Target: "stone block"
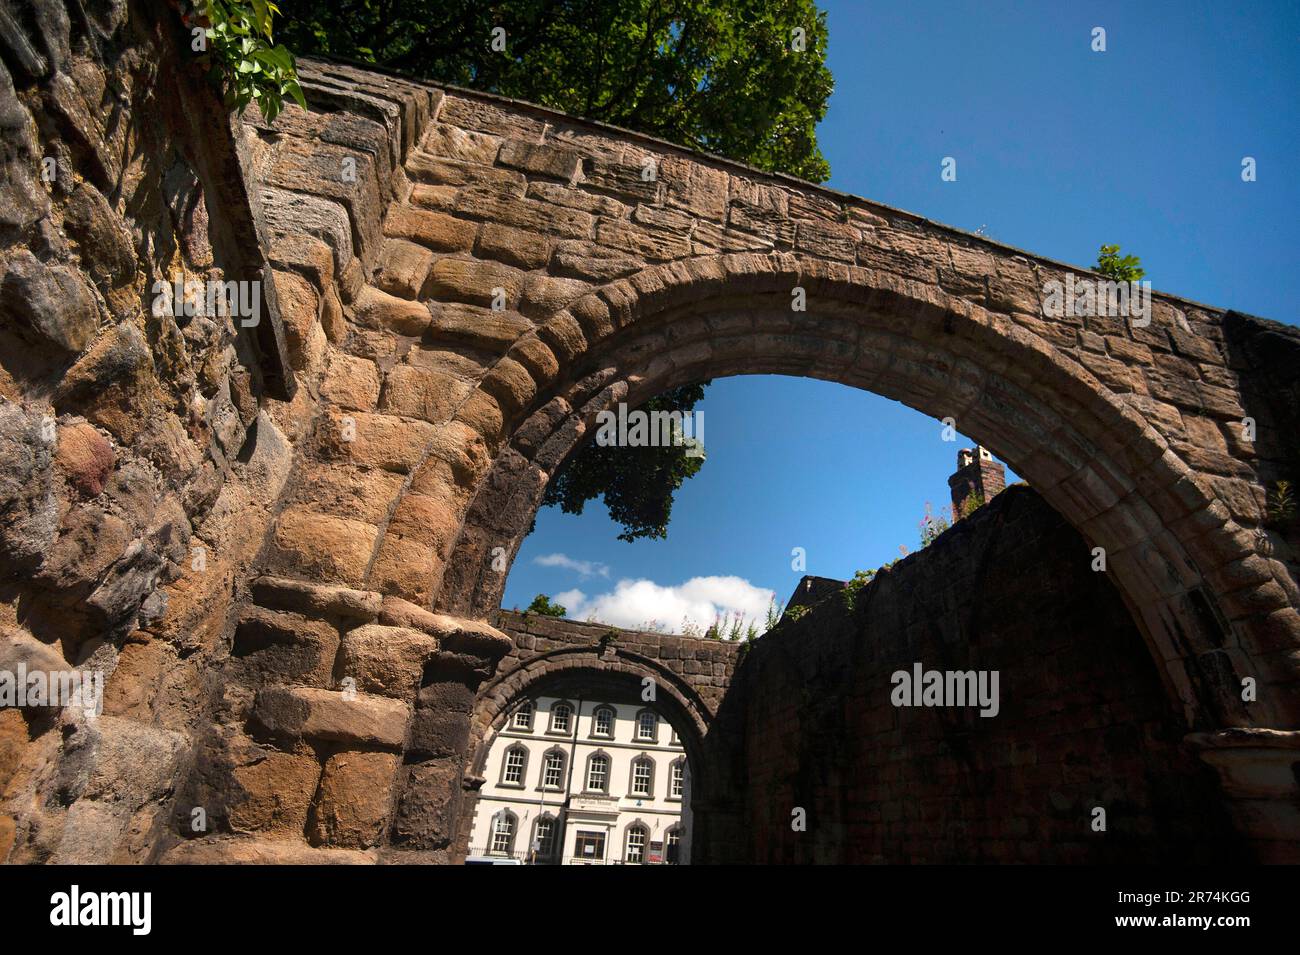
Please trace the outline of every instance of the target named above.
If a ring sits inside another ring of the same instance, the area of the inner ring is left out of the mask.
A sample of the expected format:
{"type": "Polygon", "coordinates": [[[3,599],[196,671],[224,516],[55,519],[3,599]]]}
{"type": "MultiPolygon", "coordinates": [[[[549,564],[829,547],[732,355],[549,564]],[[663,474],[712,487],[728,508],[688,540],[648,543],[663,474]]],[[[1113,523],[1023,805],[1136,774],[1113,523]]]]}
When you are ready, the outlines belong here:
{"type": "Polygon", "coordinates": [[[451,374],[409,365],[397,365],[390,370],[385,385],[383,410],[402,416],[418,418],[434,423],[441,423],[450,419],[456,408],[472,389],[471,384],[451,374]]]}
{"type": "Polygon", "coordinates": [[[439,252],[468,251],[473,245],[478,228],[478,223],[437,212],[405,205],[393,205],[385,220],[384,231],[387,236],[408,240],[439,252]]]}
{"type": "Polygon", "coordinates": [[[289,683],[299,683],[322,687],[330,685],[340,637],[334,627],[322,621],[309,619],[293,613],[277,612],[260,607],[250,606],[243,609],[237,618],[230,652],[233,666],[244,684],[251,687],[289,683]]]}
{"type": "Polygon", "coordinates": [[[481,258],[491,259],[526,270],[541,268],[547,263],[550,251],[548,239],[544,236],[491,222],[483,224],[474,253],[481,258]]]}
{"type": "Polygon", "coordinates": [[[367,285],[360,293],[353,306],[353,316],[358,323],[376,330],[395,332],[400,335],[414,337],[421,335],[429,326],[431,319],[428,307],[420,302],[410,301],[367,285]]]}
{"type": "Polygon", "coordinates": [[[533,329],[533,323],[516,312],[495,310],[464,305],[448,304],[439,304],[433,307],[432,333],[435,339],[458,342],[498,353],[504,352],[516,340],[533,329]]]}
{"type": "Polygon", "coordinates": [[[467,303],[487,307],[499,306],[507,310],[514,309],[518,304],[524,273],[512,267],[493,262],[477,260],[441,259],[433,267],[430,274],[429,294],[435,300],[467,303]]]}
{"type": "Polygon", "coordinates": [[[308,813],[321,776],[321,765],[314,756],[283,753],[267,749],[251,762],[232,768],[231,773],[234,782],[242,792],[234,798],[228,812],[230,826],[237,833],[268,832],[301,838],[307,823],[308,813]]]}
{"type": "Polygon", "coordinates": [[[37,343],[75,354],[85,349],[95,335],[99,314],[93,295],[78,273],[63,266],[44,264],[24,248],[10,258],[0,288],[0,301],[6,310],[37,343]]]}
{"type": "Polygon", "coordinates": [[[430,849],[446,847],[454,835],[454,808],[459,798],[460,770],[456,759],[436,759],[409,766],[393,826],[393,841],[398,845],[411,848],[430,849]]]}
{"type": "Polygon", "coordinates": [[[380,254],[379,265],[374,282],[381,290],[406,299],[423,298],[422,294],[434,257],[428,248],[402,239],[391,239],[385,242],[380,254]]]}
{"type": "Polygon", "coordinates": [[[253,596],[261,606],[272,609],[290,611],[316,617],[336,617],[367,622],[377,619],[382,606],[381,594],[338,586],[318,584],[284,578],[261,576],[253,582],[251,588],[253,596]]]}
{"type": "Polygon", "coordinates": [[[332,357],[321,386],[321,395],[340,408],[349,410],[370,411],[376,407],[379,397],[380,383],[378,370],[374,362],[337,351],[332,357]]]}
{"type": "Polygon", "coordinates": [[[414,698],[425,664],[438,651],[438,640],[420,630],[371,624],[349,631],[343,638],[336,671],[337,679],[354,678],[358,689],[400,699],[414,698]]]}
{"type": "Polygon", "coordinates": [[[185,842],[167,851],[159,861],[166,865],[367,865],[377,863],[377,857],[372,853],[354,850],[311,847],[299,839],[233,837],[222,836],[185,842]]]}
{"type": "Polygon", "coordinates": [[[323,514],[302,506],[295,506],[285,510],[277,523],[273,539],[273,552],[270,563],[272,572],[299,574],[313,577],[319,581],[357,586],[364,582],[368,566],[378,538],[378,528],[364,522],[323,514]]]}
{"type": "Polygon", "coordinates": [[[373,847],[380,842],[392,811],[395,778],[400,765],[400,757],[394,754],[370,752],[342,752],[331,756],[325,765],[316,802],[312,809],[307,831],[308,841],[317,846],[361,849],[373,847]]]}
{"type": "Polygon", "coordinates": [[[396,700],[370,694],[301,687],[270,687],[257,692],[254,707],[254,718],[259,726],[274,737],[292,741],[301,739],[396,750],[401,747],[406,735],[409,712],[408,706],[396,700]]]}
{"type": "Polygon", "coordinates": [[[550,177],[568,183],[577,175],[582,159],[580,154],[572,150],[547,144],[508,140],[502,144],[496,161],[501,165],[520,170],[530,175],[550,177]]]}

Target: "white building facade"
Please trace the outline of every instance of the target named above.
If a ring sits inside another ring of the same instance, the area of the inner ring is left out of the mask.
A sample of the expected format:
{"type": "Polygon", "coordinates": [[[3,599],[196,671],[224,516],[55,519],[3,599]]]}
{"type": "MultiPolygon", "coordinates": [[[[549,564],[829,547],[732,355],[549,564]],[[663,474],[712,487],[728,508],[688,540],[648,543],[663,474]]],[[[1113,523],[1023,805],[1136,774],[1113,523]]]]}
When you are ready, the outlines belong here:
{"type": "Polygon", "coordinates": [[[689,770],[685,752],[672,726],[650,705],[540,695],[518,703],[490,747],[471,834],[470,857],[512,858],[534,864],[687,864],[690,856],[689,770]]]}

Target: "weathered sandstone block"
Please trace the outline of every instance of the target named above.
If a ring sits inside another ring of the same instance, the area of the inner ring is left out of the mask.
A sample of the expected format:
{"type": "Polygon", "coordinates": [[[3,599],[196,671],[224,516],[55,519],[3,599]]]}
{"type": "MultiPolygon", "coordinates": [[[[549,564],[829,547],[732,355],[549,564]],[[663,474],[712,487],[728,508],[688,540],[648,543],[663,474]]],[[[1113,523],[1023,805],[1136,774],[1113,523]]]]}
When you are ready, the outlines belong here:
{"type": "Polygon", "coordinates": [[[323,740],[353,745],[387,748],[399,748],[405,736],[410,709],[402,702],[364,693],[346,694],[340,691],[298,687],[275,687],[258,691],[253,715],[260,726],[273,735],[287,739],[323,740]]]}
{"type": "Polygon", "coordinates": [[[340,848],[368,848],[378,845],[392,811],[394,782],[401,758],[395,754],[371,752],[342,752],[334,755],[326,762],[316,803],[313,807],[307,831],[309,841],[314,844],[340,848]]]}
{"type": "Polygon", "coordinates": [[[438,639],[417,630],[372,624],[353,629],[344,635],[336,669],[336,679],[353,678],[358,689],[400,699],[412,699],[418,687],[425,664],[438,650],[438,639]]]}

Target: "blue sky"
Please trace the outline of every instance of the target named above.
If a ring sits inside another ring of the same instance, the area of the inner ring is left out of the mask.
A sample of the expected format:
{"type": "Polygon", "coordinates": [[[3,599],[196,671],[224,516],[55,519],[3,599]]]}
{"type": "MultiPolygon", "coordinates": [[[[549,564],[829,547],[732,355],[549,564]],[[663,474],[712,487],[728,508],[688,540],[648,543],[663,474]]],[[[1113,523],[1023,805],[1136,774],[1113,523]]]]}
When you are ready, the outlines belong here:
{"type": "MultiPolygon", "coordinates": [[[[818,136],[833,173],[829,185],[1062,261],[1090,265],[1103,241],[1140,255],[1155,289],[1295,324],[1300,293],[1300,178],[1294,172],[1300,141],[1300,3],[899,3],[826,2],[835,92],[818,136]],[[957,182],[940,181],[940,162],[949,155],[957,160],[957,182]],[[1092,29],[1106,29],[1106,53],[1091,51],[1092,29]],[[1256,159],[1257,182],[1241,181],[1241,161],[1256,159]]],[[[940,441],[940,424],[894,402],[838,385],[802,379],[756,376],[714,381],[703,402],[708,458],[700,474],[679,491],[667,540],[624,543],[598,500],[579,518],[544,508],[512,569],[504,604],[526,606],[537,592],[564,596],[576,610],[628,626],[656,619],[676,630],[682,612],[726,603],[750,609],[771,589],[783,603],[801,574],[791,568],[791,548],[807,550],[807,572],[842,578],[897,557],[900,544],[915,549],[925,502],[943,506],[958,444],[940,441]]]]}

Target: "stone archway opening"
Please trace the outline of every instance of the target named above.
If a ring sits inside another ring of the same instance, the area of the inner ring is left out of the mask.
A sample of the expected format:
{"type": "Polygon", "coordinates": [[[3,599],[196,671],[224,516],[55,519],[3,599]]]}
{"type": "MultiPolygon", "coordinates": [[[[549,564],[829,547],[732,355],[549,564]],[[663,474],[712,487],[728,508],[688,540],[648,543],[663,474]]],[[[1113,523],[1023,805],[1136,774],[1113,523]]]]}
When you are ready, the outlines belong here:
{"type": "Polygon", "coordinates": [[[553,635],[540,641],[555,648],[534,652],[540,638],[528,633],[529,621],[520,614],[501,622],[520,644],[496,678],[481,689],[474,706],[453,855],[454,860],[508,856],[548,864],[625,861],[628,830],[640,830],[634,861],[688,863],[698,838],[697,810],[709,808],[701,795],[709,786],[708,738],[713,715],[709,702],[678,671],[680,658],[652,659],[629,633],[608,629],[594,644],[581,626],[542,630],[553,635]],[[637,724],[649,712],[663,725],[642,735],[637,724]],[[501,816],[509,816],[510,833],[493,846],[501,816]],[[552,822],[544,844],[535,834],[542,819],[552,822]],[[545,774],[552,769],[563,781],[547,786],[545,774]],[[556,712],[565,707],[563,727],[556,728],[556,712]],[[638,764],[645,764],[644,795],[637,787],[642,785],[638,764]],[[592,760],[604,760],[603,768],[592,769],[592,760]],[[525,835],[523,850],[516,840],[525,835]]]}
{"type": "MultiPolygon", "coordinates": [[[[709,827],[691,852],[702,861],[852,862],[871,861],[1122,861],[1133,844],[1092,855],[1093,847],[1069,845],[1062,856],[1007,855],[981,845],[955,819],[990,809],[991,804],[968,781],[950,780],[951,811],[931,816],[930,825],[945,836],[926,848],[907,855],[900,838],[875,836],[885,828],[879,819],[857,816],[846,805],[826,805],[812,789],[842,790],[860,787],[862,779],[851,760],[883,770],[876,752],[858,745],[842,727],[854,726],[854,732],[879,733],[882,727],[858,716],[829,720],[814,708],[792,717],[782,702],[820,693],[828,694],[827,709],[861,710],[862,685],[827,686],[827,673],[801,659],[800,640],[813,660],[854,649],[855,640],[834,608],[830,614],[820,613],[792,639],[784,634],[786,647],[756,654],[759,677],[729,685],[730,708],[724,700],[719,727],[710,741],[710,759],[727,785],[708,790],[700,815],[709,827]],[[820,825],[814,848],[781,840],[792,810],[836,814],[836,826],[820,825]],[[801,772],[816,776],[818,788],[806,777],[802,787],[789,777],[796,761],[784,762],[763,752],[770,737],[773,754],[793,745],[804,747],[797,761],[801,772]],[[841,641],[830,648],[819,645],[818,628],[829,628],[841,641]],[[799,743],[792,744],[780,724],[788,720],[801,725],[799,743]],[[784,668],[795,674],[783,682],[770,674],[784,668]],[[777,695],[778,703],[761,699],[765,693],[777,695]],[[811,736],[803,726],[819,726],[811,736]]],[[[983,580],[992,579],[990,604],[1001,609],[1009,591],[998,577],[1024,575],[1035,568],[1022,562],[1004,568],[989,553],[1001,554],[1006,540],[1027,527],[1026,539],[1050,569],[1069,571],[1068,593],[1074,588],[1081,599],[1086,592],[1093,620],[1107,629],[1107,639],[1086,651],[1067,642],[1054,651],[1085,674],[1081,665],[1090,655],[1127,674],[1121,691],[1096,690],[1092,702],[1099,712],[1113,708],[1154,736],[1141,761],[1135,758],[1132,739],[1122,744],[1126,751],[1117,756],[1115,789],[1141,808],[1141,826],[1163,813],[1172,820],[1161,834],[1162,843],[1144,851],[1166,852],[1165,860],[1192,858],[1185,826],[1193,814],[1203,819],[1206,850],[1232,854],[1238,850],[1204,769],[1178,750],[1186,729],[1185,718],[1167,684],[1163,683],[1131,612],[1110,584],[1086,580],[1098,576],[1088,569],[1089,553],[1069,528],[1027,488],[1020,488],[997,506],[996,523],[1013,525],[1000,536],[989,532],[988,521],[948,545],[944,561],[955,551],[968,551],[983,580]],[[1164,776],[1161,785],[1148,789],[1130,784],[1143,773],[1164,776]],[[1170,789],[1186,792],[1185,803],[1169,796],[1170,789]],[[1058,520],[1046,534],[1044,513],[1058,520]]],[[[897,744],[905,747],[908,736],[953,754],[966,753],[962,770],[977,778],[977,767],[989,754],[980,741],[984,727],[975,724],[944,728],[908,723],[897,744]]],[[[949,617],[961,621],[954,627],[936,611],[923,618],[925,625],[945,631],[944,640],[925,645],[931,655],[953,635],[998,644],[1001,628],[994,619],[979,626],[960,602],[949,617]]],[[[1008,678],[1019,685],[1014,692],[1087,692],[1087,682],[1105,674],[1091,669],[1072,686],[1035,660],[1008,678]]],[[[1034,741],[1023,712],[1016,714],[1005,740],[1020,747],[1016,760],[1035,748],[1045,770],[1050,764],[1083,758],[1034,741]]],[[[1000,647],[986,648],[986,658],[1006,662],[1008,651],[1034,651],[1024,629],[1000,647]]],[[[1074,610],[1040,617],[1044,635],[1064,624],[1075,625],[1074,610]]],[[[916,790],[931,799],[929,772],[921,765],[916,790]]],[[[634,407],[654,392],[645,385],[640,392],[627,391],[627,406],[634,407]]],[[[1051,821],[1036,819],[1030,832],[1047,842],[1051,821]]],[[[888,688],[887,671],[873,674],[876,692],[883,694],[888,688]]],[[[1105,725],[1096,737],[1124,732],[1120,726],[1105,725]]],[[[857,656],[843,660],[846,670],[864,666],[857,656]]],[[[1024,603],[1021,611],[1031,615],[1044,604],[1024,603]]],[[[502,613],[496,624],[509,632],[509,613],[502,613]]],[[[947,609],[949,593],[937,593],[935,600],[947,609]]],[[[1053,814],[1045,802],[1034,811],[1046,817],[1053,814]]],[[[948,662],[968,661],[957,653],[948,662]]],[[[580,626],[567,622],[546,627],[580,626]]],[[[881,799],[876,792],[862,799],[881,799]]],[[[1135,825],[1133,818],[1119,825],[1135,825]]]]}
{"type": "Polygon", "coordinates": [[[967,302],[877,275],[875,286],[824,270],[752,256],[743,264],[755,270],[744,281],[713,278],[666,287],[663,275],[636,283],[654,290],[626,301],[620,314],[608,301],[614,295],[587,296],[552,322],[582,324],[590,339],[604,333],[554,386],[520,409],[501,435],[501,450],[478,488],[452,552],[437,605],[446,612],[483,617],[499,606],[507,573],[489,559],[497,547],[514,556],[532,520],[549,478],[594,432],[595,415],[624,403],[630,408],[671,387],[736,374],[794,374],[842,383],[892,398],[935,419],[949,420],[1007,462],[1095,546],[1105,550],[1107,570],[1128,603],[1168,692],[1194,729],[1252,721],[1239,704],[1237,689],[1244,675],[1266,680],[1266,662],[1248,633],[1230,624],[1201,568],[1215,561],[1211,540],[1173,532],[1217,511],[1160,435],[1130,404],[1104,387],[1093,374],[1012,322],[967,302]],[[791,287],[813,296],[806,314],[790,310],[791,287]]]}

